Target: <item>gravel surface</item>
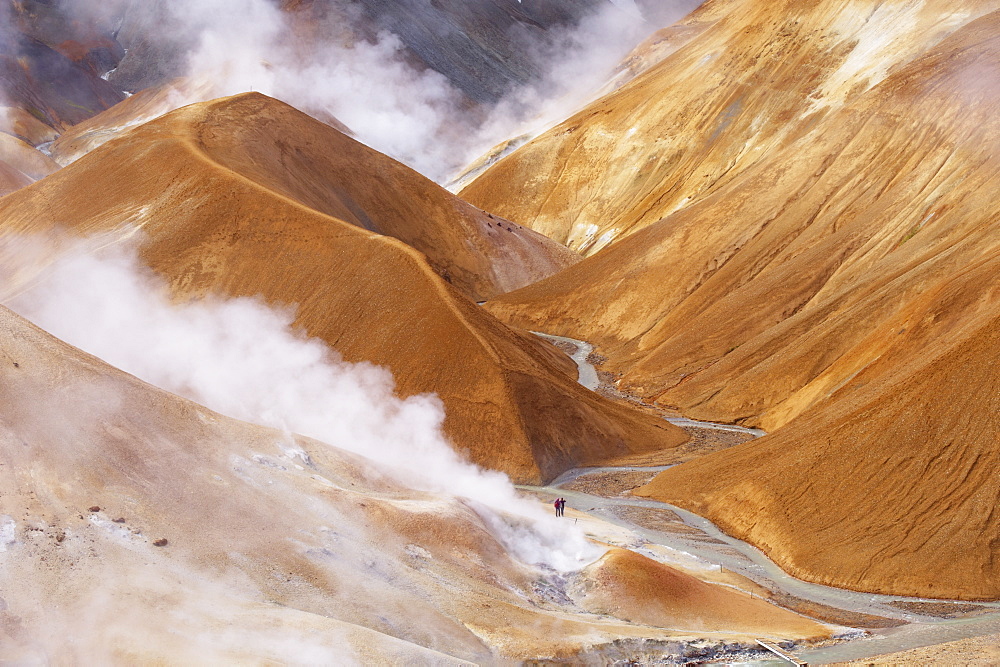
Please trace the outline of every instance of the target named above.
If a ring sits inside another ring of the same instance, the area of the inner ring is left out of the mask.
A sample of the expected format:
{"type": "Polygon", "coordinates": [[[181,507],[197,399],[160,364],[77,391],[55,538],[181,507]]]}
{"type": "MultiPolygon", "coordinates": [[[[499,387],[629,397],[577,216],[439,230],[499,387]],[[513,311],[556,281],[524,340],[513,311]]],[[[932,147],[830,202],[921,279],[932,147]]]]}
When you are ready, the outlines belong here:
{"type": "Polygon", "coordinates": [[[844,664],[857,665],[1000,665],[1000,634],[967,639],[895,653],[876,656],[844,664]]]}

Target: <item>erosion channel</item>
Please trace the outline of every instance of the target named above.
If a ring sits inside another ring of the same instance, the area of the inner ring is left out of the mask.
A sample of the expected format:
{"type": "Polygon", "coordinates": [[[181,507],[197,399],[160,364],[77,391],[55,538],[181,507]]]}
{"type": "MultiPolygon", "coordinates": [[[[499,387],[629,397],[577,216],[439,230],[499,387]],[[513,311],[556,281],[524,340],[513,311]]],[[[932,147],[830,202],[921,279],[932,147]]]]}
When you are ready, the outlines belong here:
{"type": "MultiPolygon", "coordinates": [[[[589,515],[623,528],[622,539],[631,542],[612,545],[628,548],[670,565],[692,569],[714,570],[732,573],[739,589],[820,621],[850,628],[835,640],[819,646],[802,646],[792,649],[797,658],[810,664],[825,664],[854,660],[967,638],[1000,633],[1000,602],[966,602],[870,594],[813,584],[789,576],[754,546],[729,536],[705,518],[671,505],[631,495],[631,490],[648,482],[659,472],[706,451],[724,448],[764,435],[761,431],[734,425],[699,422],[678,416],[664,417],[692,434],[692,443],[662,459],[622,460],[610,466],[570,470],[545,487],[518,487],[547,501],[562,495],[568,502],[567,520],[578,520],[589,515]]],[[[579,366],[580,383],[595,391],[602,389],[599,374],[589,359],[594,348],[583,341],[535,333],[569,353],[579,366]]]]}

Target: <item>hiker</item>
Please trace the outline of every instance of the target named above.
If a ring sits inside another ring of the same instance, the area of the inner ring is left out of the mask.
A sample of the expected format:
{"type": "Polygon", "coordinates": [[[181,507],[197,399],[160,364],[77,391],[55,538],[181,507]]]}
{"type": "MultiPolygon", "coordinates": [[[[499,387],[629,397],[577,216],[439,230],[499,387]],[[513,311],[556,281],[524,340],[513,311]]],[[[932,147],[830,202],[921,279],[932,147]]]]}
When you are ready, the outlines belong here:
{"type": "Polygon", "coordinates": [[[561,516],[560,512],[561,510],[561,503],[562,499],[560,498],[556,498],[553,504],[555,511],[557,517],[561,516]]]}

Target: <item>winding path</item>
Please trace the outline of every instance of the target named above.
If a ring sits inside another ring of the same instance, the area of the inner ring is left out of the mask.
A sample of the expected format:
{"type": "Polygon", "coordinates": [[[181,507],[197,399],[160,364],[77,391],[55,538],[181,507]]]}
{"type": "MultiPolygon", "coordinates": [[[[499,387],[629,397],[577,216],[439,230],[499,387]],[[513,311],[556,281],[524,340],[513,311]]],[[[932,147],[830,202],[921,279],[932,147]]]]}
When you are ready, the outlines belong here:
{"type": "MultiPolygon", "coordinates": [[[[570,507],[627,529],[637,536],[638,543],[629,547],[639,551],[649,551],[648,545],[658,545],[681,562],[692,558],[709,567],[714,566],[732,571],[773,592],[845,611],[883,617],[905,623],[898,627],[874,630],[862,638],[828,647],[800,650],[797,656],[813,665],[853,660],[972,637],[1000,633],[1000,602],[973,604],[980,609],[974,615],[949,619],[911,611],[923,604],[965,605],[969,603],[863,593],[805,582],[788,575],[756,547],[728,535],[705,518],[669,504],[636,496],[603,497],[565,488],[582,477],[589,475],[644,472],[655,473],[671,466],[654,467],[612,467],[575,469],[565,473],[546,487],[518,487],[539,494],[566,497],[570,507]],[[663,510],[657,529],[642,525],[628,516],[637,510],[642,511],[663,510]]],[[[578,349],[572,356],[580,369],[580,383],[593,390],[599,385],[596,370],[587,360],[593,348],[589,344],[573,339],[537,334],[543,338],[574,344],[578,349]]],[[[682,418],[669,418],[671,422],[684,427],[734,431],[763,435],[762,431],[732,425],[700,422],[682,418]]],[[[656,558],[663,560],[662,552],[656,558]]]]}

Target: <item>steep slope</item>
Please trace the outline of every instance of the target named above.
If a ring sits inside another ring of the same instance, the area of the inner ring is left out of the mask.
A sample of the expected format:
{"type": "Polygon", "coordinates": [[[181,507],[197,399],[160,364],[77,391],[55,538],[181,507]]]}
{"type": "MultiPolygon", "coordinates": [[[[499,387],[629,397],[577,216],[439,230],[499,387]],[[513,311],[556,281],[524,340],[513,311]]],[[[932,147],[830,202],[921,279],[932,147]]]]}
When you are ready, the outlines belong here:
{"type": "Polygon", "coordinates": [[[30,179],[38,180],[59,169],[59,165],[48,156],[19,139],[10,135],[0,133],[0,160],[21,172],[30,179]]]}
{"type": "MultiPolygon", "coordinates": [[[[212,161],[294,201],[367,230],[394,237],[423,252],[440,275],[477,301],[539,280],[578,260],[577,255],[540,235],[473,208],[410,169],[286,105],[259,95],[244,95],[225,105],[218,105],[204,120],[196,138],[200,148],[212,161]],[[279,135],[276,127],[294,127],[294,139],[279,135]]],[[[138,95],[76,127],[53,145],[53,154],[65,164],[112,137],[161,114],[174,100],[195,94],[184,81],[172,86],[138,95]]]]}
{"type": "MultiPolygon", "coordinates": [[[[684,637],[684,633],[587,614],[545,598],[546,571],[513,558],[495,534],[497,522],[524,520],[454,498],[413,491],[392,480],[371,462],[327,444],[233,420],[141,382],[57,340],[0,307],[0,526],[0,573],[5,587],[0,617],[0,660],[19,662],[100,662],[106,664],[167,661],[451,664],[571,656],[581,650],[623,639],[684,637]]],[[[829,631],[781,609],[742,629],[768,636],[816,636],[829,631]]],[[[737,591],[695,582],[686,586],[708,586],[687,602],[693,614],[706,601],[710,612],[746,598],[737,591]]],[[[606,577],[627,580],[627,563],[602,569],[606,577]]]]}
{"type": "Polygon", "coordinates": [[[612,369],[624,373],[624,386],[696,416],[751,420],[767,429],[775,429],[835,389],[896,341],[872,335],[895,322],[910,301],[996,249],[991,231],[997,204],[991,197],[998,169],[993,152],[997,98],[992,89],[969,90],[969,76],[991,67],[998,57],[991,31],[998,19],[995,13],[963,29],[930,54],[897,73],[859,101],[708,198],[628,238],[560,275],[491,303],[491,310],[524,325],[565,331],[600,343],[612,369]]]}
{"type": "Polygon", "coordinates": [[[24,109],[8,106],[0,106],[0,131],[17,138],[32,146],[37,146],[54,140],[59,135],[58,131],[46,124],[24,109]]]}
{"type": "Polygon", "coordinates": [[[992,473],[998,435],[992,358],[996,356],[998,221],[997,86],[983,85],[1000,67],[1000,11],[970,23],[794,142],[694,205],[627,238],[550,281],[500,300],[492,310],[510,320],[601,341],[627,386],[691,416],[746,421],[778,432],[763,440],[678,467],[647,488],[648,493],[697,509],[738,535],[750,538],[798,576],[857,589],[943,597],[1000,598],[1000,581],[993,556],[1000,529],[985,498],[997,498],[992,473]],[[613,286],[600,293],[590,285],[613,286]]]}
{"type": "MultiPolygon", "coordinates": [[[[349,154],[356,150],[345,136],[273,100],[252,94],[186,108],[138,128],[36,184],[0,200],[0,221],[6,233],[44,232],[65,227],[78,234],[108,233],[125,242],[141,229],[141,254],[149,266],[169,279],[179,297],[212,294],[262,296],[268,303],[296,307],[297,323],[308,335],[325,340],[349,361],[367,360],[391,368],[402,394],[438,393],[447,408],[446,431],[456,446],[481,465],[502,470],[523,481],[550,479],[569,466],[632,451],[644,451],[677,445],[687,436],[655,418],[603,400],[575,383],[575,369],[567,357],[532,336],[505,327],[438,276],[421,253],[398,241],[328,215],[296,198],[331,212],[345,211],[349,192],[376,198],[398,193],[409,196],[389,205],[411,216],[417,231],[453,224],[454,246],[463,244],[465,231],[479,224],[480,240],[499,235],[498,248],[531,239],[515,230],[490,228],[493,221],[437,189],[411,189],[399,182],[376,191],[356,181],[327,180],[334,147],[349,154]],[[252,138],[259,146],[236,145],[252,138]]],[[[361,157],[353,170],[384,180],[387,175],[367,168],[361,157]]],[[[391,176],[403,168],[383,162],[375,163],[391,176]]]]}
{"type": "MultiPolygon", "coordinates": [[[[508,156],[462,191],[462,197],[483,209],[522,223],[587,255],[718,191],[748,168],[813,129],[818,122],[884,80],[891,70],[913,60],[958,28],[1000,6],[994,2],[961,4],[936,0],[917,0],[875,4],[864,0],[828,0],[813,3],[718,0],[705,3],[682,23],[675,37],[683,46],[644,74],[508,156]],[[697,35],[688,40],[684,31],[697,35]]],[[[644,68],[640,51],[637,69],[644,68]]]]}
{"type": "Polygon", "coordinates": [[[207,97],[210,92],[207,82],[198,83],[190,79],[176,79],[160,86],[148,88],[127,98],[96,116],[76,124],[59,134],[48,147],[49,153],[58,164],[65,166],[130,129],[159,117],[173,110],[207,97]]]}
{"type": "Polygon", "coordinates": [[[970,270],[971,280],[955,280],[933,299],[926,299],[909,336],[933,339],[934,329],[948,325],[946,307],[959,302],[987,302],[994,315],[942,355],[931,341],[933,361],[899,371],[894,352],[878,360],[837,393],[835,408],[807,413],[773,435],[726,452],[690,462],[660,476],[639,493],[674,502],[713,518],[727,531],[757,544],[789,572],[808,580],[866,591],[962,599],[1000,599],[1000,570],[995,555],[1000,539],[1000,521],[995,510],[1000,488],[995,472],[1000,459],[997,443],[1000,432],[1000,376],[994,363],[1000,344],[1000,319],[995,287],[982,292],[982,279],[994,281],[1000,258],[996,256],[970,270]]]}
{"type": "Polygon", "coordinates": [[[14,168],[5,162],[0,162],[0,197],[34,182],[20,171],[14,168]]]}

